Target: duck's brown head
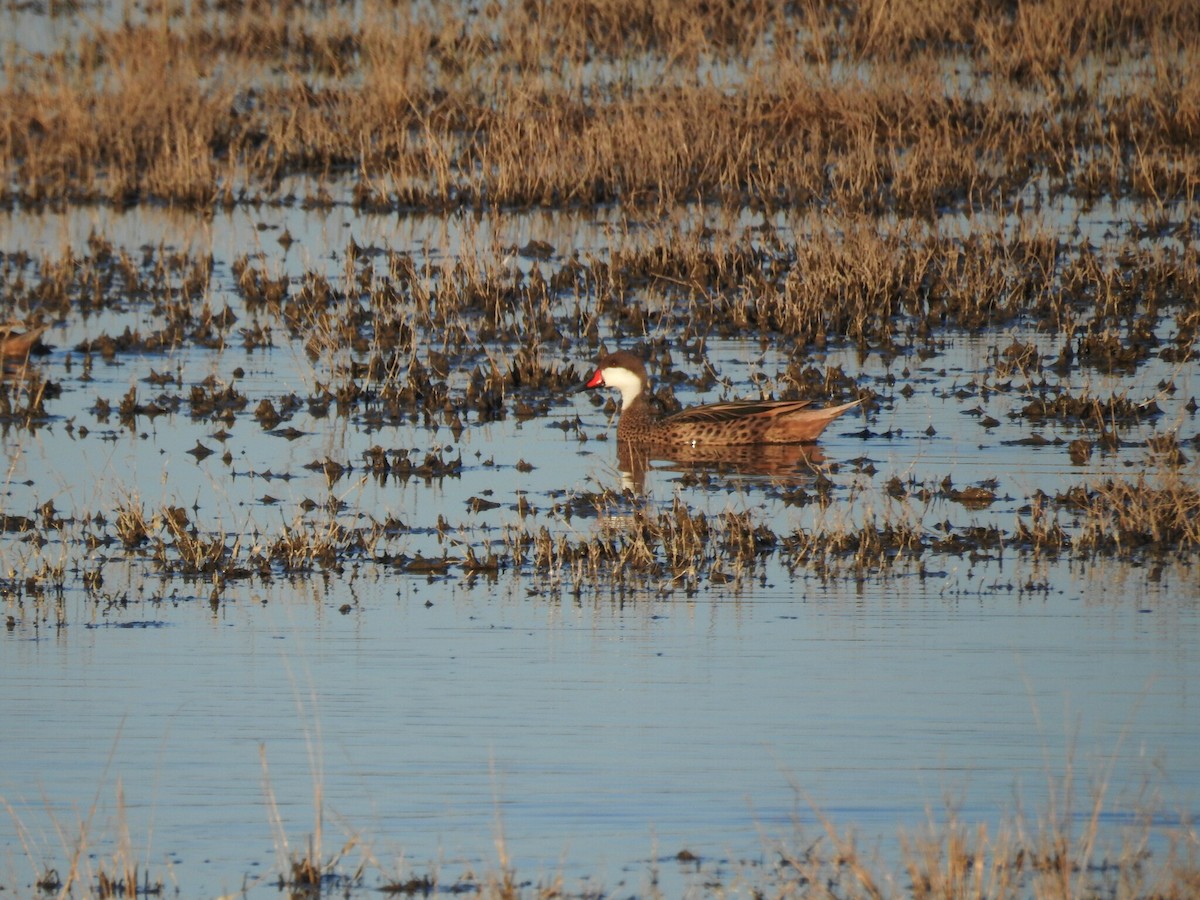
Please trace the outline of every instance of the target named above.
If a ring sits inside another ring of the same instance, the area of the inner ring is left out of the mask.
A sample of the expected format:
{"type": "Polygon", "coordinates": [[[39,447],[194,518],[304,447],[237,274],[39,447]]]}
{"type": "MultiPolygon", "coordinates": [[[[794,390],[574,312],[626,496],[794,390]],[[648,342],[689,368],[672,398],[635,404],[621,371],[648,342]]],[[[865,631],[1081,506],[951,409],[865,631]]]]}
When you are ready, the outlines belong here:
{"type": "Polygon", "coordinates": [[[630,351],[617,351],[606,356],[599,360],[592,376],[580,389],[590,389],[603,386],[614,388],[620,392],[622,399],[622,410],[626,409],[648,388],[648,379],[644,362],[630,351]]]}

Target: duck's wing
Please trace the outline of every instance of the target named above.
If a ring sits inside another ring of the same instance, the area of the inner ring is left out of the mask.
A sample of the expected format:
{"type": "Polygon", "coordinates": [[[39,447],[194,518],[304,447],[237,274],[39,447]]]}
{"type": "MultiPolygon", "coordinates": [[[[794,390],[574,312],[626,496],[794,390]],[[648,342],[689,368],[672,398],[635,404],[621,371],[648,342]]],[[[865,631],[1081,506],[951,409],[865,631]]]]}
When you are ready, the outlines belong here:
{"type": "Polygon", "coordinates": [[[791,400],[787,401],[729,401],[689,408],[665,417],[660,421],[664,424],[712,424],[754,418],[772,419],[786,416],[811,406],[812,400],[791,400]]]}

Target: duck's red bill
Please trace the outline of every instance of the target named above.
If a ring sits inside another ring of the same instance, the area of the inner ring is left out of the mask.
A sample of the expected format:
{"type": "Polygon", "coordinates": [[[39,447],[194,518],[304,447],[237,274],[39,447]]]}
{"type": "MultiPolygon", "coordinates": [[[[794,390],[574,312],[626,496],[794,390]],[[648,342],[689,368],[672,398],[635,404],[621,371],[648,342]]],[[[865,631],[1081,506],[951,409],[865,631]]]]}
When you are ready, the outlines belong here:
{"type": "Polygon", "coordinates": [[[589,381],[586,383],[585,388],[593,388],[604,384],[602,372],[601,370],[597,370],[589,381]]]}

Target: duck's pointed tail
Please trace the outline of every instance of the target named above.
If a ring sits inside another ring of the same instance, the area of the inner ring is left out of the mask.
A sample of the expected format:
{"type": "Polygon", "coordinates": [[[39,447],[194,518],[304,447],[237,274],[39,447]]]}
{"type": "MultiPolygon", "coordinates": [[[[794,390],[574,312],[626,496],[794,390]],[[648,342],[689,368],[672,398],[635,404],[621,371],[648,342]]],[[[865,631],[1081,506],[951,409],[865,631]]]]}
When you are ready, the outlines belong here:
{"type": "Polygon", "coordinates": [[[860,405],[863,401],[859,399],[841,405],[816,409],[812,408],[804,408],[784,417],[780,417],[770,430],[769,436],[770,442],[785,443],[805,443],[815,441],[829,424],[846,412],[860,405]]]}

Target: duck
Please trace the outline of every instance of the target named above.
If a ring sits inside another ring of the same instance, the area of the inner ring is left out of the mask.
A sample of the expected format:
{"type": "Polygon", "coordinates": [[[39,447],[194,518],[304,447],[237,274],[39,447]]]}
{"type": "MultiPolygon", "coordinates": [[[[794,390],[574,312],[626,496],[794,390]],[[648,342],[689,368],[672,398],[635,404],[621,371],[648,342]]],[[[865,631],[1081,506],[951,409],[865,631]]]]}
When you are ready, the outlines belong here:
{"type": "Polygon", "coordinates": [[[649,381],[644,361],[634,353],[622,350],[609,354],[598,361],[591,377],[579,390],[588,390],[603,387],[616,389],[622,398],[617,433],[618,441],[640,446],[709,448],[772,444],[798,444],[814,442],[830,423],[849,410],[861,404],[862,399],[831,407],[812,408],[810,400],[729,401],[693,407],[662,417],[655,414],[648,401],[649,381]]]}
{"type": "Polygon", "coordinates": [[[0,323],[0,356],[6,360],[23,359],[28,357],[33,347],[42,334],[50,327],[46,324],[39,325],[20,332],[21,323],[16,322],[0,323]]]}

